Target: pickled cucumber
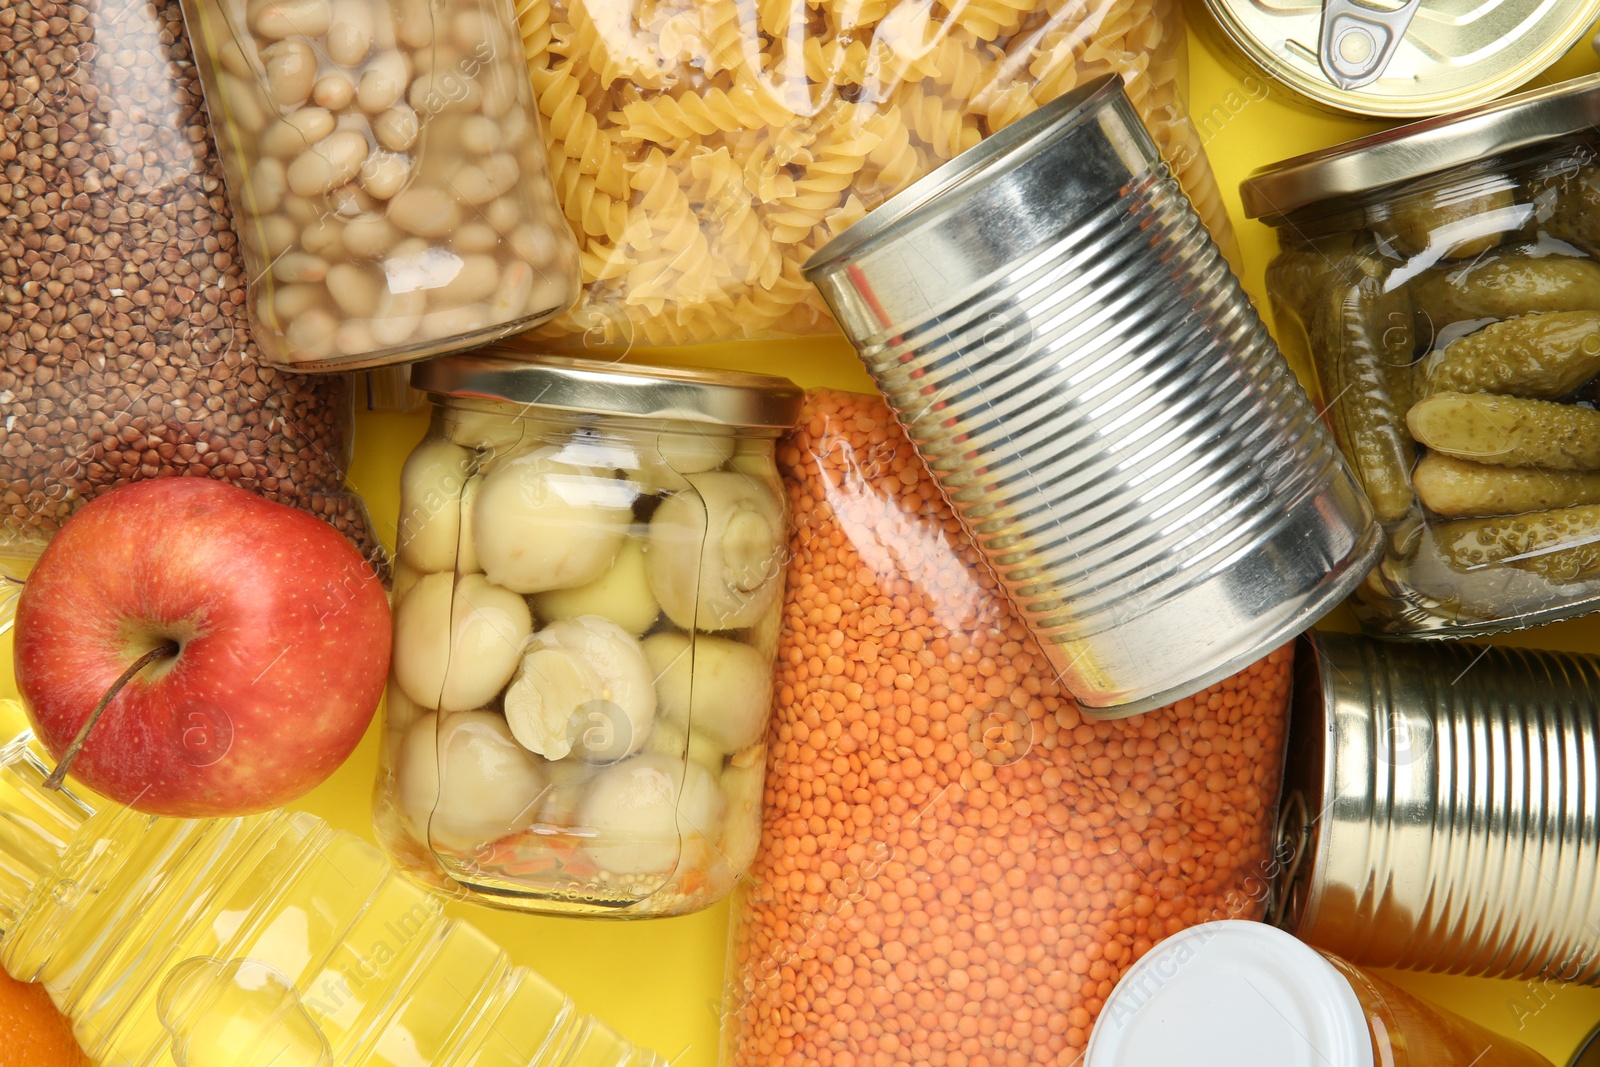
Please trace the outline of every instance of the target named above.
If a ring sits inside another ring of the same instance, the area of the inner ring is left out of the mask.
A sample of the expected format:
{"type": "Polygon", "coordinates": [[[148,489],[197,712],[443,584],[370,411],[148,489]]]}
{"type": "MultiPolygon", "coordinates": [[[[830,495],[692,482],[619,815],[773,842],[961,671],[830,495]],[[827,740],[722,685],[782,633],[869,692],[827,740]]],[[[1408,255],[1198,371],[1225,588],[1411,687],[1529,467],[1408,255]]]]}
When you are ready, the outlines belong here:
{"type": "Polygon", "coordinates": [[[1397,384],[1403,398],[1409,397],[1410,316],[1404,291],[1383,292],[1383,264],[1373,256],[1349,256],[1337,271],[1327,276],[1315,301],[1308,334],[1329,422],[1340,449],[1350,461],[1381,522],[1394,522],[1409,512],[1414,498],[1408,475],[1415,452],[1402,417],[1406,400],[1396,401],[1397,384]]]}
{"type": "Polygon", "coordinates": [[[1551,175],[1546,180],[1555,190],[1554,203],[1551,217],[1544,222],[1544,230],[1552,236],[1589,249],[1600,247],[1600,168],[1591,165],[1573,166],[1573,161],[1567,160],[1562,171],[1551,175]]]}
{"type": "Polygon", "coordinates": [[[1600,503],[1600,473],[1497,467],[1458,459],[1432,451],[1419,462],[1413,472],[1413,485],[1422,503],[1433,512],[1446,518],[1499,516],[1600,503]]]}
{"type": "Polygon", "coordinates": [[[1408,286],[1415,309],[1418,331],[1425,336],[1436,336],[1438,331],[1453,323],[1473,319],[1505,319],[1536,312],[1600,311],[1600,265],[1587,259],[1559,255],[1532,256],[1506,250],[1457,269],[1424,272],[1411,281],[1408,286]]]}
{"type": "MultiPolygon", "coordinates": [[[[1370,220],[1373,229],[1393,241],[1401,252],[1409,256],[1418,254],[1435,245],[1450,244],[1440,254],[1447,259],[1467,258],[1479,255],[1499,245],[1505,230],[1514,224],[1509,214],[1516,204],[1510,187],[1482,190],[1487,181],[1481,177],[1473,180],[1469,189],[1459,187],[1412,195],[1400,200],[1386,218],[1370,220]]],[[[1505,183],[1504,177],[1494,176],[1487,183],[1505,183]]]]}
{"type": "Polygon", "coordinates": [[[1556,470],[1600,470],[1600,411],[1577,406],[1505,396],[1448,392],[1435,394],[1414,404],[1409,410],[1406,421],[1415,440],[1427,447],[1454,457],[1502,467],[1541,467],[1556,470]]]}
{"type": "Polygon", "coordinates": [[[1535,573],[1556,584],[1600,579],[1600,505],[1588,505],[1530,513],[1502,518],[1459,520],[1441,524],[1432,530],[1437,546],[1451,565],[1464,571],[1500,564],[1535,573]]]}
{"type": "Polygon", "coordinates": [[[1506,394],[1538,399],[1557,399],[1573,392],[1600,372],[1600,311],[1533,313],[1489,325],[1449,343],[1439,359],[1429,364],[1418,395],[1425,396],[1441,392],[1506,394]]]}
{"type": "Polygon", "coordinates": [[[1322,241],[1315,247],[1305,246],[1285,248],[1269,263],[1266,272],[1266,284],[1277,314],[1278,305],[1285,307],[1304,324],[1309,324],[1315,309],[1317,298],[1323,291],[1328,277],[1342,270],[1348,270],[1347,260],[1357,250],[1353,236],[1339,235],[1322,241]]]}

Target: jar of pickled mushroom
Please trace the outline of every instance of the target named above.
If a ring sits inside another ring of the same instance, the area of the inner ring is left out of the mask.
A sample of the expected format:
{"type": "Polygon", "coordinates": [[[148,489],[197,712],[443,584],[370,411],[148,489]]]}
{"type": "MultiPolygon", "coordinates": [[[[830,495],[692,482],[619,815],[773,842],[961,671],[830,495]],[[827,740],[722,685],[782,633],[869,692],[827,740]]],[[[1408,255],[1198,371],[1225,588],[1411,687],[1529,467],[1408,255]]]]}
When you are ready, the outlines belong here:
{"type": "Polygon", "coordinates": [[[425,881],[513,909],[642,918],[690,912],[722,899],[756,852],[787,530],[785,497],[775,466],[776,439],[797,417],[801,392],[783,378],[541,357],[519,363],[490,351],[419,363],[411,380],[434,404],[430,430],[403,465],[394,588],[396,644],[375,810],[378,833],[398,865],[425,881]]]}
{"type": "Polygon", "coordinates": [[[408,361],[484,344],[535,325],[570,306],[579,289],[578,250],[555,198],[520,36],[506,0],[182,0],[249,277],[247,301],[253,333],[264,358],[300,371],[341,371],[408,361]]]}
{"type": "Polygon", "coordinates": [[[1251,175],[1241,189],[1247,213],[1275,226],[1280,246],[1265,279],[1281,343],[1290,354],[1310,358],[1328,422],[1387,530],[1387,553],[1356,594],[1355,610],[1364,628],[1375,634],[1446,637],[1516,629],[1600,609],[1600,219],[1600,76],[1590,76],[1274,164],[1251,175]]]}

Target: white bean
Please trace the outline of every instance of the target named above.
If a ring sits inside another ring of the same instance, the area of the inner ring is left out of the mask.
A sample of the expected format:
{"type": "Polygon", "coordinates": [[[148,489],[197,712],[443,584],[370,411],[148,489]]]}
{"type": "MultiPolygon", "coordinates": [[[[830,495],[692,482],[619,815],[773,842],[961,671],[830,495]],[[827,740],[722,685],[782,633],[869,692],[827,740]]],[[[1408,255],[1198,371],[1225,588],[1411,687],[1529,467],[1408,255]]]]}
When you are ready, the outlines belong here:
{"type": "Polygon", "coordinates": [[[450,181],[453,190],[464,201],[475,206],[485,204],[509,191],[516,183],[520,170],[514,158],[504,153],[498,153],[488,157],[480,164],[466,164],[457,169],[450,181]]]}
{"type": "Polygon", "coordinates": [[[399,232],[383,217],[357,218],[347,225],[344,237],[346,247],[354,255],[371,258],[380,256],[388,252],[399,238],[399,232]]]}
{"type": "Polygon", "coordinates": [[[524,206],[512,198],[502,198],[496,200],[485,209],[484,216],[488,224],[503,234],[509,234],[522,222],[525,216],[524,206]]]}
{"type": "Polygon", "coordinates": [[[340,131],[330,135],[301,153],[288,167],[288,179],[291,190],[302,196],[312,196],[326,193],[351,181],[358,173],[369,151],[368,141],[359,134],[351,131],[340,131]]]}
{"type": "Polygon", "coordinates": [[[539,137],[530,138],[516,150],[516,158],[524,170],[530,173],[537,173],[542,171],[549,165],[544,145],[539,137]]]}
{"type": "Polygon", "coordinates": [[[477,332],[494,324],[486,304],[474,303],[469,305],[430,312],[423,316],[416,332],[420,339],[452,338],[477,332]]]}
{"type": "Polygon", "coordinates": [[[219,79],[219,87],[226,112],[236,125],[252,135],[266,128],[269,118],[255,82],[224,72],[219,79]]]}
{"type": "Polygon", "coordinates": [[[442,237],[454,230],[461,220],[461,209],[455,198],[446,191],[426,185],[412,185],[401,192],[390,201],[389,217],[392,222],[411,233],[426,237],[442,237]]]}
{"type": "Polygon", "coordinates": [[[271,313],[279,325],[280,329],[286,328],[289,323],[322,303],[323,292],[320,286],[304,284],[275,286],[271,299],[271,313]]]}
{"type": "Polygon", "coordinates": [[[422,72],[412,82],[407,93],[407,102],[420,113],[432,116],[448,112],[479,111],[484,99],[483,87],[478,79],[468,77],[455,67],[436,66],[433,70],[422,72]]]}
{"type": "Polygon", "coordinates": [[[476,254],[465,257],[459,270],[449,282],[428,292],[429,308],[434,310],[454,307],[483,300],[493,292],[499,280],[500,271],[497,260],[492,256],[476,254]]]}
{"type": "Polygon", "coordinates": [[[412,339],[416,332],[425,306],[425,295],[420,291],[393,293],[385,290],[379,296],[375,313],[370,324],[372,335],[376,344],[383,347],[392,347],[412,339]]]}
{"type": "Polygon", "coordinates": [[[284,158],[295,156],[332,133],[335,129],[336,121],[332,113],[322,107],[303,107],[276,123],[262,135],[259,144],[261,154],[284,158]]]}
{"type": "Polygon", "coordinates": [[[338,329],[338,322],[330,312],[321,307],[314,307],[293,318],[284,332],[287,340],[295,351],[290,353],[290,359],[304,359],[325,358],[332,354],[334,337],[338,329]]]}
{"type": "Polygon", "coordinates": [[[333,0],[331,22],[327,35],[327,47],[330,58],[343,65],[352,66],[365,59],[373,44],[374,33],[373,14],[367,0],[333,0]]]}
{"type": "Polygon", "coordinates": [[[316,79],[317,59],[310,45],[304,39],[277,40],[261,52],[268,92],[273,102],[283,108],[299,108],[309,97],[316,79]]]}
{"type": "Polygon", "coordinates": [[[554,233],[547,227],[526,223],[519,227],[511,234],[510,241],[513,250],[525,260],[535,265],[543,265],[552,261],[557,253],[557,246],[554,233]]]}
{"type": "Polygon", "coordinates": [[[494,18],[479,8],[467,8],[457,12],[452,21],[452,35],[456,44],[469,53],[493,55],[493,49],[503,35],[494,18]]]}
{"type": "Polygon", "coordinates": [[[287,177],[285,167],[280,160],[270,157],[264,157],[258,160],[252,171],[249,182],[250,212],[258,217],[274,213],[282,204],[287,188],[287,177]]]}
{"type": "Polygon", "coordinates": [[[457,250],[466,253],[477,253],[493,251],[501,240],[498,233],[491,225],[477,221],[469,221],[461,226],[452,237],[452,243],[457,250]]]}
{"type": "Polygon", "coordinates": [[[386,111],[400,99],[406,87],[408,75],[405,58],[398,52],[391,51],[377,57],[362,74],[357,87],[357,101],[362,110],[371,115],[386,111]]]}
{"type": "Polygon", "coordinates": [[[400,43],[409,48],[421,50],[434,42],[434,18],[428,0],[399,0],[399,17],[396,34],[400,43]]]}
{"type": "Polygon", "coordinates": [[[323,259],[334,259],[342,257],[345,252],[343,241],[343,224],[320,216],[316,221],[307,226],[300,236],[300,245],[303,250],[323,259]]]}
{"type": "Polygon", "coordinates": [[[314,283],[323,281],[327,275],[329,267],[328,262],[317,255],[303,252],[289,252],[277,258],[273,264],[273,274],[279,280],[288,283],[314,283]]]}
{"type": "Polygon", "coordinates": [[[380,200],[386,200],[394,196],[404,184],[409,172],[409,164],[403,156],[388,152],[381,152],[368,158],[361,168],[359,179],[363,188],[372,196],[380,200]]]}
{"type": "Polygon", "coordinates": [[[500,122],[505,145],[509,148],[517,146],[531,128],[524,110],[517,108],[507,113],[500,122]]]}
{"type": "Polygon", "coordinates": [[[419,131],[419,123],[416,113],[408,107],[401,106],[385,110],[374,119],[372,124],[375,136],[383,146],[397,152],[408,151],[415,142],[419,131]]]}
{"type": "Polygon", "coordinates": [[[489,301],[491,314],[498,323],[523,315],[533,286],[534,270],[527,264],[514,260],[505,267],[499,287],[489,301]]]}
{"type": "Polygon", "coordinates": [[[459,135],[462,146],[472,153],[479,155],[486,155],[498,149],[502,141],[502,131],[499,125],[492,120],[482,115],[472,115],[462,119],[459,124],[459,135]]]}
{"type": "Polygon", "coordinates": [[[530,293],[526,308],[528,314],[544,315],[566,306],[571,303],[573,281],[576,277],[575,271],[570,279],[557,271],[540,271],[535,276],[535,282],[530,293]]]}
{"type": "Polygon", "coordinates": [[[298,227],[307,228],[316,225],[326,213],[326,208],[322,204],[297,195],[286,195],[284,203],[284,211],[298,227]]]}
{"type": "Polygon", "coordinates": [[[276,40],[294,36],[314,38],[323,36],[328,30],[331,19],[331,11],[328,0],[269,0],[254,9],[250,19],[251,26],[260,36],[276,40]]]}
{"type": "Polygon", "coordinates": [[[371,332],[365,324],[352,321],[345,321],[339,327],[336,333],[333,346],[336,354],[343,356],[354,356],[363,355],[370,352],[376,347],[371,332]]]}
{"type": "MultiPolygon", "coordinates": [[[[299,230],[291,220],[281,215],[273,215],[260,219],[258,225],[264,257],[269,260],[282,254],[297,242],[299,235],[299,230]]],[[[244,232],[249,233],[253,231],[247,227],[244,232]]]]}
{"type": "Polygon", "coordinates": [[[523,80],[519,84],[517,72],[503,64],[495,63],[479,79],[481,90],[481,110],[483,114],[497,119],[512,110],[519,100],[521,91],[526,82],[526,74],[521,75],[523,80]]]}
{"type": "Polygon", "coordinates": [[[364,319],[372,316],[377,307],[382,283],[371,271],[350,263],[337,263],[329,269],[326,280],[328,291],[339,308],[347,317],[364,319]]]}
{"type": "Polygon", "coordinates": [[[327,194],[326,201],[338,216],[345,219],[352,219],[375,211],[378,202],[354,181],[332,190],[327,194]]]}
{"type": "Polygon", "coordinates": [[[223,41],[219,50],[219,60],[224,70],[246,81],[253,81],[257,74],[237,40],[229,37],[223,41]]]}
{"type": "Polygon", "coordinates": [[[354,101],[356,89],[350,78],[341,72],[333,72],[318,79],[313,87],[311,98],[316,105],[329,110],[340,111],[348,107],[354,101]]]}

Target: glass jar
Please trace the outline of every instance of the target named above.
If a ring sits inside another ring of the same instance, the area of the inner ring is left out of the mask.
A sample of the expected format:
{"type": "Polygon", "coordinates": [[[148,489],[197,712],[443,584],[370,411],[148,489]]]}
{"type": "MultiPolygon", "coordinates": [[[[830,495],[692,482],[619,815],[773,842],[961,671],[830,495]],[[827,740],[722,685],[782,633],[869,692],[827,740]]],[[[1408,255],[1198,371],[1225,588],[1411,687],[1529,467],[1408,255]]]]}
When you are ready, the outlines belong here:
{"type": "Polygon", "coordinates": [[[1134,966],[1110,993],[1087,1048],[1086,1067],[1161,1067],[1177,1061],[1193,1067],[1530,1067],[1550,1067],[1549,1061],[1528,1047],[1410,994],[1383,979],[1314,948],[1271,926],[1243,920],[1228,920],[1193,926],[1159,943],[1134,966]]]}
{"type": "Polygon", "coordinates": [[[395,586],[395,652],[375,810],[377,832],[397,864],[433,885],[463,888],[485,902],[527,910],[622,917],[681,914],[719,901],[751,860],[758,838],[787,524],[786,500],[775,465],[776,439],[797,417],[800,391],[784,378],[621,365],[551,357],[518,363],[491,352],[420,363],[411,380],[435,405],[430,430],[403,466],[395,586]]]}
{"type": "Polygon", "coordinates": [[[1600,140],[1590,122],[1600,103],[1600,76],[1589,76],[1461,114],[1417,124],[1279,163],[1255,173],[1241,186],[1247,212],[1276,227],[1281,249],[1267,270],[1267,286],[1283,347],[1309,357],[1336,440],[1361,480],[1388,535],[1387,554],[1356,594],[1356,612],[1367,631],[1388,635],[1455,636],[1521,628],[1600,609],[1600,308],[1600,140]]]}
{"type": "Polygon", "coordinates": [[[254,336],[265,358],[302,371],[342,371],[412,360],[486,343],[533,326],[570,306],[580,286],[576,243],[556,201],[519,34],[506,0],[182,0],[250,280],[247,303],[254,336]]]}

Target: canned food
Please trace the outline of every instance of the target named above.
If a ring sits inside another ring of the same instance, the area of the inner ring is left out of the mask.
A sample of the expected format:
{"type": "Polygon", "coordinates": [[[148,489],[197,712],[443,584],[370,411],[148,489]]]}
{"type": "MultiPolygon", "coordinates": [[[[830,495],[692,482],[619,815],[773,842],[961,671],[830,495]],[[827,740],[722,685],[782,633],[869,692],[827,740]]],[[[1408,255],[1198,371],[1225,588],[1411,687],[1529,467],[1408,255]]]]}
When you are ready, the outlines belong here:
{"type": "Polygon", "coordinates": [[[570,306],[580,286],[577,245],[556,201],[520,37],[509,4],[494,0],[183,0],[249,279],[247,304],[254,337],[265,358],[299,371],[342,371],[409,361],[486,343],[529,328],[570,306]]]}
{"type": "Polygon", "coordinates": [[[1311,943],[1359,964],[1511,978],[1542,977],[1585,984],[1600,980],[1600,826],[1594,818],[1600,786],[1600,657],[1453,643],[1383,643],[1359,636],[1317,633],[1298,652],[1283,809],[1282,866],[1274,912],[1276,924],[1311,943]]]}
{"type": "Polygon", "coordinates": [[[1308,352],[1336,439],[1350,460],[1388,533],[1388,552],[1357,593],[1357,614],[1370,632],[1424,637],[1492,633],[1600,610],[1600,415],[1595,409],[1600,356],[1600,78],[1596,75],[1279,163],[1252,174],[1241,187],[1246,212],[1276,227],[1282,249],[1267,270],[1267,285],[1284,347],[1308,352]]]}
{"type": "Polygon", "coordinates": [[[806,266],[913,442],[1069,689],[1089,713],[1124,716],[1173,702],[1230,675],[1311,624],[1360,581],[1382,547],[1370,510],[1313,409],[1114,78],[1088,84],[1001,131],[888,201],[818,252],[806,266]]]}
{"type": "Polygon", "coordinates": [[[1265,924],[1227,919],[1191,927],[1159,943],[1132,968],[1110,994],[1087,1048],[1086,1067],[1165,1067],[1176,1062],[1195,1067],[1463,1067],[1551,1067],[1548,1060],[1514,1040],[1497,1035],[1456,1014],[1414,996],[1336,956],[1319,951],[1265,924]]]}
{"type": "Polygon", "coordinates": [[[459,887],[489,903],[529,910],[630,917],[684,913],[720,900],[752,858],[757,844],[787,529],[785,501],[775,465],[776,437],[796,419],[801,393],[787,380],[752,375],[624,366],[550,357],[525,364],[490,353],[421,363],[411,379],[435,404],[430,432],[408,457],[402,476],[395,587],[395,651],[375,812],[379,835],[399,865],[437,886],[459,887]]]}
{"type": "Polygon", "coordinates": [[[1381,7],[1352,0],[1325,0],[1307,5],[1266,4],[1253,0],[1204,0],[1224,50],[1286,89],[1294,98],[1314,106],[1361,115],[1395,118],[1430,116],[1474,106],[1500,97],[1540,74],[1583,37],[1600,13],[1600,0],[1558,0],[1535,7],[1509,0],[1429,0],[1410,0],[1381,7]]]}

